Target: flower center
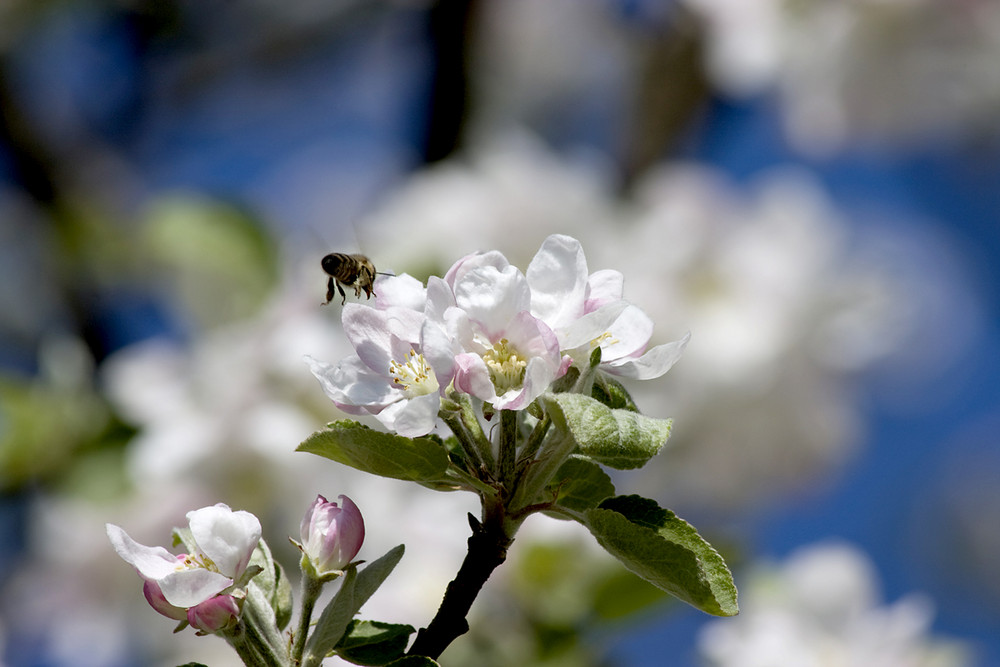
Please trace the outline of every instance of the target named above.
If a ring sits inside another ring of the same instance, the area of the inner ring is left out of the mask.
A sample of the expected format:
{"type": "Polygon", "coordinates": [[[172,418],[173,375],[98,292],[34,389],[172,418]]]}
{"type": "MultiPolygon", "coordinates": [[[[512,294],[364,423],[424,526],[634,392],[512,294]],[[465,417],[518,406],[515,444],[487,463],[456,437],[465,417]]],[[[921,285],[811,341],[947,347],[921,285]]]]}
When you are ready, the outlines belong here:
{"type": "Polygon", "coordinates": [[[527,365],[527,361],[518,354],[516,349],[512,347],[506,338],[502,338],[485,351],[482,356],[489,370],[491,379],[499,396],[512,388],[516,388],[522,385],[527,365]]]}
{"type": "Polygon", "coordinates": [[[394,382],[402,387],[408,398],[426,395],[438,391],[439,385],[434,372],[422,354],[417,354],[413,349],[406,356],[405,361],[401,363],[394,360],[390,361],[390,374],[394,382]]]}
{"type": "Polygon", "coordinates": [[[183,558],[179,558],[176,570],[198,569],[199,568],[215,572],[219,572],[218,567],[211,558],[203,554],[183,554],[183,558]]]}

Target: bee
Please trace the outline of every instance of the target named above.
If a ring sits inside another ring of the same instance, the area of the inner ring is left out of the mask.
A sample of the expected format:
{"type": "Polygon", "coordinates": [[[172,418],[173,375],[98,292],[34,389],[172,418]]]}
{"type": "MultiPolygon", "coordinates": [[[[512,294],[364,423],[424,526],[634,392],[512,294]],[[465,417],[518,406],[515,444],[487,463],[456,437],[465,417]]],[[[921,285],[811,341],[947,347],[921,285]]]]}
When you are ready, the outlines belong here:
{"type": "Polygon", "coordinates": [[[375,266],[367,256],[360,254],[329,253],[323,258],[321,264],[325,273],[329,275],[328,286],[325,304],[329,304],[335,295],[335,289],[342,295],[342,306],[346,301],[346,296],[343,286],[354,287],[355,297],[360,297],[361,291],[365,292],[367,298],[375,295],[373,285],[377,272],[375,266]]]}

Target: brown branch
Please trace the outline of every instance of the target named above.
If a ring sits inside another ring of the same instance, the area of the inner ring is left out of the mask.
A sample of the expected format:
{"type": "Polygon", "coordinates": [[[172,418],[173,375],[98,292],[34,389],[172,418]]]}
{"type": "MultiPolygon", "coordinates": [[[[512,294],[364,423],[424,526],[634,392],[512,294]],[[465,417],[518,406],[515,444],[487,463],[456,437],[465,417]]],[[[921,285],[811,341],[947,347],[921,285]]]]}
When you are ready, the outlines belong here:
{"type": "Polygon", "coordinates": [[[503,506],[497,506],[495,512],[486,511],[483,524],[470,514],[469,519],[473,532],[468,541],[468,552],[455,578],[447,587],[443,601],[437,613],[428,626],[421,630],[409,651],[409,655],[423,655],[436,660],[450,643],[469,630],[467,616],[476,597],[494,570],[505,561],[507,550],[514,540],[505,534],[503,506]]]}

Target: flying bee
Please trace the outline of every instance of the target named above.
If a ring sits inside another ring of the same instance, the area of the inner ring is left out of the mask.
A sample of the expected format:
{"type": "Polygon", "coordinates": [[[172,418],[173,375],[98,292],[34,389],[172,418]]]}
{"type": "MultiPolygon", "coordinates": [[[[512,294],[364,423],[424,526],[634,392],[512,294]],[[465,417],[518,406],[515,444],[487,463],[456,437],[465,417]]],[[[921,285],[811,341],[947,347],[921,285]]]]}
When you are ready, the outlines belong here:
{"type": "Polygon", "coordinates": [[[367,256],[360,254],[331,253],[324,256],[321,263],[323,269],[330,277],[328,281],[328,287],[325,305],[331,302],[335,295],[335,289],[342,295],[342,306],[346,301],[344,286],[354,289],[356,297],[360,297],[361,291],[365,292],[367,298],[375,295],[373,285],[377,272],[375,266],[367,256]]]}

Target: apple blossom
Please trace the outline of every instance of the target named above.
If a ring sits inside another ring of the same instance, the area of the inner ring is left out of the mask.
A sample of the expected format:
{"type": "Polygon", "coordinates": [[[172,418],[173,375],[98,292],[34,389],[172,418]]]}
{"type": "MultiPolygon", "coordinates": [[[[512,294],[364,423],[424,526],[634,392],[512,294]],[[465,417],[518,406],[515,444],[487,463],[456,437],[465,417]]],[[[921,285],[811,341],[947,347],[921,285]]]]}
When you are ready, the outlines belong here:
{"type": "Polygon", "coordinates": [[[363,518],[357,506],[346,495],[340,495],[340,506],[335,502],[331,502],[319,494],[306,512],[300,525],[301,549],[319,575],[331,572],[343,570],[357,554],[364,540],[365,530],[363,518]]]}
{"type": "MultiPolygon", "coordinates": [[[[305,358],[327,396],[344,411],[352,414],[371,413],[389,429],[408,437],[424,435],[434,429],[440,404],[440,392],[451,381],[453,362],[449,343],[437,326],[424,327],[425,318],[421,312],[403,306],[375,307],[359,304],[348,304],[343,308],[342,322],[345,333],[357,352],[336,366],[309,357],[305,358]]],[[[393,285],[410,277],[402,276],[379,281],[390,291],[393,285]]]]}
{"type": "Polygon", "coordinates": [[[161,547],[150,547],[137,543],[119,526],[107,524],[107,534],[117,554],[134,567],[145,581],[155,585],[144,588],[147,599],[158,612],[171,617],[176,616],[164,603],[174,608],[189,609],[212,598],[231,586],[246,572],[251,557],[261,537],[261,527],[257,517],[245,511],[234,511],[222,503],[189,512],[187,516],[193,540],[197,547],[196,553],[175,555],[161,547]]]}
{"type": "Polygon", "coordinates": [[[524,275],[498,251],[462,257],[446,274],[444,281],[451,289],[456,304],[444,310],[441,324],[461,350],[456,356],[455,386],[461,391],[493,404],[497,409],[523,409],[536,398],[556,379],[565,373],[572,360],[560,354],[558,339],[550,327],[530,312],[532,296],[528,282],[524,275]]]}
{"type": "Polygon", "coordinates": [[[590,274],[580,241],[565,235],[551,235],[545,240],[527,268],[527,281],[530,287],[532,314],[548,324],[555,332],[562,350],[578,361],[587,360],[594,347],[601,347],[601,369],[614,375],[641,380],[652,379],[663,375],[677,362],[690,336],[646,350],[653,331],[653,322],[641,309],[623,300],[623,276],[619,271],[603,270],[590,274]]]}

